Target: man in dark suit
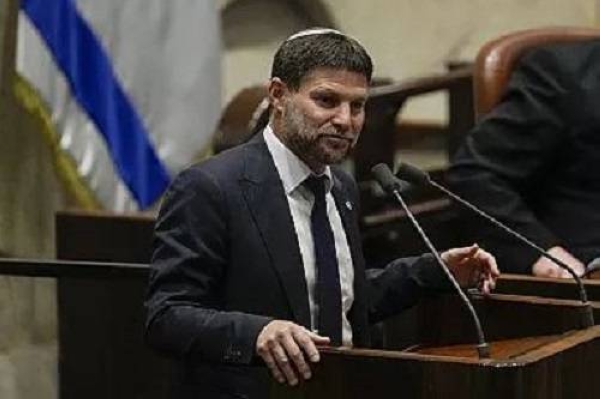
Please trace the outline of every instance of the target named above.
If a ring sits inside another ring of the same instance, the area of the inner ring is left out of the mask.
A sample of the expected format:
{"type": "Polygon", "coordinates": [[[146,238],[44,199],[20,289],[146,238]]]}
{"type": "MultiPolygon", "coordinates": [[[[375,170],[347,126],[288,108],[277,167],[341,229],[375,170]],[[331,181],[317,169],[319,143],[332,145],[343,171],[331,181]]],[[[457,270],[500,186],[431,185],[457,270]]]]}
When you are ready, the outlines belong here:
{"type": "MultiPolygon", "coordinates": [[[[600,41],[593,40],[574,44],[561,44],[539,48],[526,54],[512,76],[507,91],[499,105],[474,128],[456,154],[448,175],[450,185],[458,192],[500,220],[506,223],[572,267],[581,275],[584,271],[584,265],[600,254],[600,127],[600,41]]],[[[503,271],[554,277],[571,278],[568,273],[489,224],[473,219],[469,230],[489,249],[494,252],[503,271]]]]}
{"type": "MultiPolygon", "coordinates": [[[[336,31],[318,29],[300,32],[285,41],[275,55],[269,89],[271,113],[268,127],[249,142],[221,154],[180,174],[166,194],[157,223],[148,299],[147,340],[153,347],[179,359],[178,392],[182,397],[267,397],[269,371],[277,381],[293,385],[311,377],[310,363],[319,361],[319,345],[369,346],[368,325],[412,305],[424,293],[447,286],[446,280],[431,256],[398,260],[382,270],[365,270],[357,223],[358,193],[353,179],[332,164],[340,162],[355,145],[364,122],[364,109],[372,68],[370,57],[357,41],[336,31]]],[[[475,246],[447,251],[441,255],[463,283],[473,282],[489,293],[498,274],[493,256],[475,246]]]]}

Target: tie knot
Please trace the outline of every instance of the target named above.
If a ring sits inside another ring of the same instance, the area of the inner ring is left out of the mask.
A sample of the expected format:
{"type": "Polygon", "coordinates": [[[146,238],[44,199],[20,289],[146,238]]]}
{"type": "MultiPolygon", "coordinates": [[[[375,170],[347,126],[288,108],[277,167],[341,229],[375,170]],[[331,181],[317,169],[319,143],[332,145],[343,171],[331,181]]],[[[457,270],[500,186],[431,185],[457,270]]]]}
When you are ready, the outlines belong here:
{"type": "Polygon", "coordinates": [[[325,198],[325,186],[327,178],[325,175],[321,176],[310,175],[304,182],[304,185],[312,192],[316,199],[325,198]]]}

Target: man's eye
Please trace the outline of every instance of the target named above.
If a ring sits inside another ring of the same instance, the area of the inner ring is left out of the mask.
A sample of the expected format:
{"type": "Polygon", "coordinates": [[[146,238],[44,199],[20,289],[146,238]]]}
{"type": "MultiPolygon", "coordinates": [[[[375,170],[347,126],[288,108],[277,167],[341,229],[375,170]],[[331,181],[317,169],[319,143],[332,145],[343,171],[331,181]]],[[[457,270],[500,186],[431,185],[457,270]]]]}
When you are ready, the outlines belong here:
{"type": "Polygon", "coordinates": [[[353,113],[355,114],[360,112],[364,109],[365,103],[361,101],[362,102],[355,102],[351,103],[351,108],[353,113]]]}
{"type": "Polygon", "coordinates": [[[317,97],[316,100],[321,106],[328,107],[334,107],[336,104],[336,100],[332,97],[325,96],[323,97],[317,97]]]}

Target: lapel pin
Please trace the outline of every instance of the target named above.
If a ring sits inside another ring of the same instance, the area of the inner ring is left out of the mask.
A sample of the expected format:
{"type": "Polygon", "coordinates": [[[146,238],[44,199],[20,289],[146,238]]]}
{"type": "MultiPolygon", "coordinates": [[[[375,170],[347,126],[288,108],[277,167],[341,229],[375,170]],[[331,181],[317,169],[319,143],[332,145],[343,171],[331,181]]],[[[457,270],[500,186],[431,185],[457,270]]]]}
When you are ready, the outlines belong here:
{"type": "Polygon", "coordinates": [[[351,211],[353,208],[352,203],[350,201],[346,201],[346,203],[345,204],[347,209],[351,211]]]}

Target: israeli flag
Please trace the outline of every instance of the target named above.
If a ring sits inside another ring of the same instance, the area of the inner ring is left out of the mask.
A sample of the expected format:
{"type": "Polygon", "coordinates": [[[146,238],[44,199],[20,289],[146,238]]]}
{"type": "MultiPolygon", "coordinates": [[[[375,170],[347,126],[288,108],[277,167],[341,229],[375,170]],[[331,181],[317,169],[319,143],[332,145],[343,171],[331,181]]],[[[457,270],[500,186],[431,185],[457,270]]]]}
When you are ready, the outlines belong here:
{"type": "Polygon", "coordinates": [[[220,114],[220,32],[217,0],[21,0],[17,52],[17,70],[20,77],[16,86],[17,97],[28,110],[36,114],[43,122],[45,136],[54,149],[60,174],[84,207],[105,209],[121,212],[143,210],[153,206],[167,187],[173,175],[186,166],[209,145],[220,114]]]}

